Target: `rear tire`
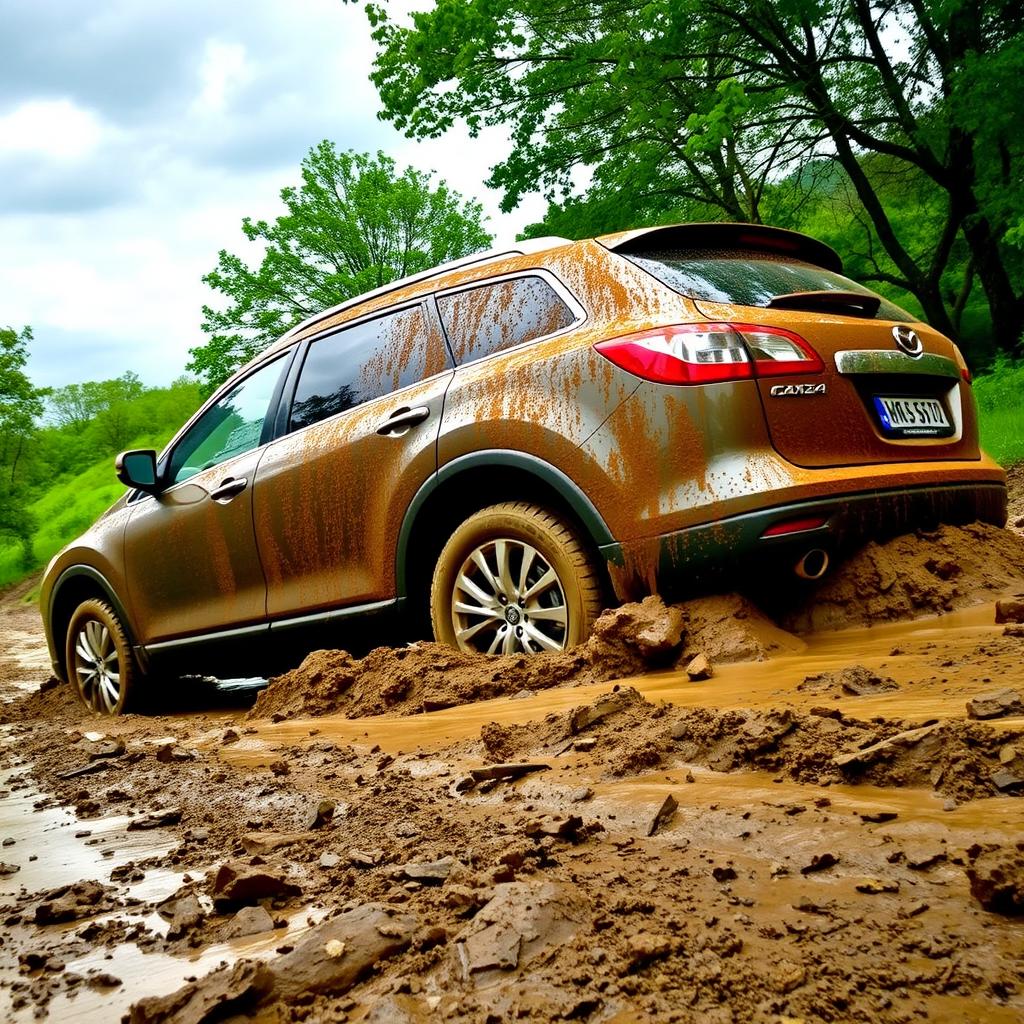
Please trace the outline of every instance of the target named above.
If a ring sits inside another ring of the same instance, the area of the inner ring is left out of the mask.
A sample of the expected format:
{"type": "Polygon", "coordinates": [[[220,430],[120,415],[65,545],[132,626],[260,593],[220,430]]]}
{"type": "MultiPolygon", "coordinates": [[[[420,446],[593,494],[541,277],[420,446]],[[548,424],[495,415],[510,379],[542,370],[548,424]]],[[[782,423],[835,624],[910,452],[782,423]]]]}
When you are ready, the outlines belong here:
{"type": "Polygon", "coordinates": [[[508,502],[486,508],[469,517],[455,530],[438,558],[431,590],[431,619],[435,639],[462,650],[485,653],[526,654],[567,649],[585,641],[602,607],[601,578],[591,555],[573,528],[550,512],[525,502],[508,502]]]}
{"type": "Polygon", "coordinates": [[[78,606],[70,620],[66,637],[65,663],[68,680],[75,688],[81,702],[94,713],[119,716],[132,706],[134,693],[140,674],[127,634],[114,610],[102,600],[88,599],[78,606]]]}

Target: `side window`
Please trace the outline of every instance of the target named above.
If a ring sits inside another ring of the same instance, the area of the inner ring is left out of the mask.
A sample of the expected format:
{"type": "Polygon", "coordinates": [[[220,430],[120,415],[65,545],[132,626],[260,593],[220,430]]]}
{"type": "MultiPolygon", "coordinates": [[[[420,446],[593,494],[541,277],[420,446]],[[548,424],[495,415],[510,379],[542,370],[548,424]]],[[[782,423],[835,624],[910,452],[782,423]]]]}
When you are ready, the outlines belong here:
{"type": "Polygon", "coordinates": [[[278,357],[243,380],[227,394],[206,410],[181,439],[173,450],[168,469],[168,479],[171,484],[183,481],[199,472],[257,447],[261,442],[266,416],[284,365],[283,357],[278,357]]]}
{"type": "Polygon", "coordinates": [[[526,276],[487,284],[437,298],[439,310],[457,362],[463,364],[561,330],[571,325],[574,320],[573,313],[548,283],[540,277],[526,276]]]}
{"type": "Polygon", "coordinates": [[[421,304],[342,329],[310,344],[298,381],[291,412],[290,429],[299,429],[439,373],[449,366],[443,340],[436,330],[429,331],[421,304]]]}

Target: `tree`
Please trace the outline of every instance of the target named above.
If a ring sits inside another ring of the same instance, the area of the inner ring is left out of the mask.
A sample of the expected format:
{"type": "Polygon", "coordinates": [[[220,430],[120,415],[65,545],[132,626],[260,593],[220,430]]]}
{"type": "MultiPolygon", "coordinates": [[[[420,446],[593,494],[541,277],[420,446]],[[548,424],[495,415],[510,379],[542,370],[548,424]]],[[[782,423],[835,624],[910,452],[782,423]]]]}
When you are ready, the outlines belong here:
{"type": "Polygon", "coordinates": [[[211,337],[206,344],[192,349],[188,368],[201,375],[211,389],[225,379],[232,371],[301,320],[335,304],[392,281],[488,247],[492,238],[482,227],[482,209],[477,202],[466,201],[442,181],[435,183],[431,175],[408,167],[400,174],[388,156],[338,151],[332,142],[324,141],[311,150],[301,165],[302,186],[284,188],[280,193],[287,212],[272,222],[244,220],[241,228],[247,239],[262,246],[264,257],[256,270],[241,257],[221,250],[216,268],[202,279],[229,301],[223,310],[205,306],[203,328],[211,337]]]}
{"type": "MultiPolygon", "coordinates": [[[[591,190],[606,198],[617,195],[625,213],[693,203],[727,220],[762,220],[772,186],[826,160],[841,169],[883,257],[872,278],[911,291],[937,328],[956,334],[947,273],[955,245],[963,243],[969,254],[956,294],[978,282],[986,297],[996,336],[1012,345],[1024,324],[1024,260],[1005,240],[1021,201],[1024,106],[1001,99],[997,83],[1019,80],[1024,68],[1024,8],[1004,0],[646,0],[561,2],[546,0],[439,0],[433,10],[414,14],[410,25],[397,24],[378,3],[367,7],[379,51],[372,76],[384,104],[384,115],[412,137],[438,136],[461,119],[474,134],[487,125],[506,124],[512,131],[512,152],[494,167],[488,184],[503,188],[508,209],[526,192],[541,187],[552,200],[571,197],[586,174],[592,176],[591,190]],[[922,251],[900,236],[880,185],[884,174],[923,182],[934,198],[935,231],[922,251]],[[872,175],[865,157],[877,158],[872,175]]],[[[792,189],[790,202],[804,203],[807,190],[792,189]]]]}
{"type": "Polygon", "coordinates": [[[25,564],[31,560],[31,539],[34,523],[27,506],[23,470],[27,448],[37,432],[37,419],[42,415],[44,391],[34,387],[25,372],[28,355],[28,345],[32,339],[31,329],[26,327],[19,333],[10,328],[0,329],[0,472],[0,535],[17,540],[22,544],[25,564]]]}

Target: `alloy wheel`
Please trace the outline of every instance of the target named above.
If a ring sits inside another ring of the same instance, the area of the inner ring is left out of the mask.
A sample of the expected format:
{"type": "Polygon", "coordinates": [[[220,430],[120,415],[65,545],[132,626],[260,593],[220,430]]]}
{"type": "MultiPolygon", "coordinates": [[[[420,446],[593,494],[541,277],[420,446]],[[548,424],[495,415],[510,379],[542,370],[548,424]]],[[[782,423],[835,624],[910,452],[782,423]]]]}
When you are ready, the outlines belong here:
{"type": "Polygon", "coordinates": [[[491,654],[533,653],[565,650],[568,633],[568,610],[563,585],[554,569],[537,549],[524,541],[509,538],[491,540],[475,548],[465,560],[456,577],[451,599],[452,617],[456,640],[460,649],[491,654]]]}
{"type": "Polygon", "coordinates": [[[116,645],[108,627],[102,622],[95,619],[87,619],[81,626],[74,644],[74,654],[76,681],[83,700],[93,711],[112,714],[121,696],[121,667],[116,645]]]}

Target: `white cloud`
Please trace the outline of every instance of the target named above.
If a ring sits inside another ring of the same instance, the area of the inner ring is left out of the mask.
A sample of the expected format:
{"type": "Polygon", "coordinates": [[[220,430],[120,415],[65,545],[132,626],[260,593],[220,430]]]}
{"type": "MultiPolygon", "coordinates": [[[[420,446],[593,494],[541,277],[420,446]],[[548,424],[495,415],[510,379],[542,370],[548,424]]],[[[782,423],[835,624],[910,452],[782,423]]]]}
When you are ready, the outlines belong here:
{"type": "Polygon", "coordinates": [[[192,110],[201,115],[223,113],[227,107],[229,95],[253,78],[253,70],[248,63],[245,45],[238,43],[228,43],[209,38],[205,44],[205,49],[199,72],[201,86],[199,94],[192,105],[192,110]]]}
{"type": "Polygon", "coordinates": [[[27,100],[0,117],[0,156],[13,155],[31,155],[66,160],[80,159],[94,152],[101,142],[105,131],[100,120],[92,111],[77,106],[71,99],[53,99],[27,100]]]}

